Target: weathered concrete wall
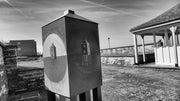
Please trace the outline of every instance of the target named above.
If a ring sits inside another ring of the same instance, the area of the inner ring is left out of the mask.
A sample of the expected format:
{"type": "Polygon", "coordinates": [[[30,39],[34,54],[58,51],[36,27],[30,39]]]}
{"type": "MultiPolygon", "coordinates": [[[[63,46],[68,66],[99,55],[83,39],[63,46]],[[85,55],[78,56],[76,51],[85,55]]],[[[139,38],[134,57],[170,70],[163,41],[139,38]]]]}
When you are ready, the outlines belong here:
{"type": "Polygon", "coordinates": [[[8,86],[6,85],[8,85],[6,73],[4,66],[1,65],[0,68],[0,101],[7,101],[8,93],[8,86]]]}
{"type": "Polygon", "coordinates": [[[134,57],[101,57],[101,60],[102,64],[108,65],[112,65],[125,66],[132,66],[134,63],[134,57]]]}
{"type": "MultiPolygon", "coordinates": [[[[106,65],[110,65],[125,66],[130,66],[134,65],[135,61],[135,57],[133,56],[102,56],[101,59],[101,63],[106,65]]],[[[146,54],[146,63],[156,62],[155,61],[155,57],[153,53],[151,54],[146,54]]],[[[144,56],[140,55],[137,57],[139,58],[139,62],[140,64],[143,63],[143,57],[144,56]]]]}
{"type": "MultiPolygon", "coordinates": [[[[125,47],[110,48],[106,49],[102,49],[101,52],[101,60],[102,64],[111,65],[126,66],[131,66],[135,63],[134,60],[135,62],[134,55],[134,46],[123,46],[125,47]]],[[[154,48],[153,44],[147,44],[145,45],[146,61],[147,63],[154,62],[155,60],[154,51],[153,46],[154,48]]],[[[143,63],[142,48],[142,47],[140,44],[138,47],[139,61],[139,63],[143,63]]]]}

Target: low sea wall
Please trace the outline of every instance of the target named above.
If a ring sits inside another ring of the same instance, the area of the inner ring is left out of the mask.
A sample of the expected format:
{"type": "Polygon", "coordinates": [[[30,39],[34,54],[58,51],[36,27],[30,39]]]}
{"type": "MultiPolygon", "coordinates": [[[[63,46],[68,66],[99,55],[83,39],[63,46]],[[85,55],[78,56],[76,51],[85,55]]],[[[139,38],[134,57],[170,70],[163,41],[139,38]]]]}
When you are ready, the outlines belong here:
{"type": "Polygon", "coordinates": [[[111,65],[124,66],[132,66],[134,63],[134,57],[133,56],[125,57],[126,56],[122,57],[118,57],[104,56],[106,57],[101,57],[101,63],[107,65],[111,65]]]}
{"type": "MultiPolygon", "coordinates": [[[[134,52],[134,46],[122,46],[124,47],[109,48],[105,49],[101,49],[101,60],[102,64],[109,65],[127,66],[131,66],[134,65],[135,61],[134,52]]],[[[154,51],[153,47],[154,47],[152,43],[148,44],[146,44],[145,47],[146,63],[154,62],[155,60],[154,51]]],[[[137,63],[145,63],[143,62],[142,49],[142,45],[138,45],[138,54],[139,54],[138,58],[139,62],[137,63]]]]}
{"type": "MultiPolygon", "coordinates": [[[[133,56],[101,56],[101,63],[105,65],[109,65],[124,66],[131,66],[135,64],[135,57],[133,56]]],[[[147,54],[146,55],[146,62],[145,63],[148,63],[155,62],[155,58],[154,53],[149,54],[151,53],[147,54]]],[[[140,64],[143,64],[144,63],[143,60],[143,56],[141,55],[139,55],[138,58],[140,64]]]]}

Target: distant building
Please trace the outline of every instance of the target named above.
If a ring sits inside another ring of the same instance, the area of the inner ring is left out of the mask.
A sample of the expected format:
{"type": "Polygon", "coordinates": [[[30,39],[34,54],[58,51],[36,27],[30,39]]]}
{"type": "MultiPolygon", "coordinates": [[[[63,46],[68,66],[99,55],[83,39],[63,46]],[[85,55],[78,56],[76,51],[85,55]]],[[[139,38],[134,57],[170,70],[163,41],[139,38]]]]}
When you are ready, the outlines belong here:
{"type": "Polygon", "coordinates": [[[36,56],[37,54],[36,41],[32,40],[10,40],[10,44],[13,45],[17,45],[17,56],[36,56]]]}

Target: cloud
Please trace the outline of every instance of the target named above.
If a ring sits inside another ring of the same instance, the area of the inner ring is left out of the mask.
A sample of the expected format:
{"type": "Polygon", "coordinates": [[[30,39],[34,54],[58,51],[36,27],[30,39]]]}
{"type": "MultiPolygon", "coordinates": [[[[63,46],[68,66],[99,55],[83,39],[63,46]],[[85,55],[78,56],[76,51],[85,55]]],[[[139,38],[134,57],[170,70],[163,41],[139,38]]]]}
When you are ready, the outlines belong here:
{"type": "Polygon", "coordinates": [[[109,9],[120,14],[123,14],[132,16],[140,18],[144,17],[142,16],[136,15],[130,12],[125,11],[118,9],[112,8],[105,5],[100,4],[89,1],[85,0],[79,0],[85,3],[87,3],[95,5],[101,7],[105,7],[103,8],[109,9]]]}
{"type": "Polygon", "coordinates": [[[105,37],[105,33],[111,33],[112,41],[114,36],[119,40],[123,40],[120,35],[128,35],[129,28],[134,25],[136,25],[142,22],[148,18],[152,18],[157,12],[161,12],[166,9],[175,4],[177,0],[172,0],[164,2],[164,0],[7,0],[12,4],[10,5],[2,0],[0,0],[0,35],[5,39],[27,39],[29,38],[34,39],[41,43],[41,27],[46,24],[60,17],[66,9],[70,9],[75,10],[76,14],[80,15],[93,21],[100,23],[100,37],[102,44],[105,37]],[[29,17],[25,17],[25,15],[29,17]],[[13,5],[14,7],[10,6],[13,5]]]}
{"type": "Polygon", "coordinates": [[[7,8],[11,7],[9,4],[3,1],[0,1],[0,8],[7,8]]]}
{"type": "Polygon", "coordinates": [[[11,7],[15,10],[19,12],[19,13],[25,17],[29,17],[25,15],[24,12],[23,12],[18,8],[17,8],[7,0],[2,0],[1,2],[5,1],[4,2],[4,5],[7,5],[7,4],[11,7]],[[5,4],[5,3],[6,3],[6,4],[5,4]]]}

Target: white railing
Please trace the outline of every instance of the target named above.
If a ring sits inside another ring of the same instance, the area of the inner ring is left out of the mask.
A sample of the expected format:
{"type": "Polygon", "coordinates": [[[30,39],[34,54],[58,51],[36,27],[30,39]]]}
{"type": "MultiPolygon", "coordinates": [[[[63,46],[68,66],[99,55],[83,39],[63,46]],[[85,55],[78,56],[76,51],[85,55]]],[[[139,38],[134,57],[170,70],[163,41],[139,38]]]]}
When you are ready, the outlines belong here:
{"type": "MultiPolygon", "coordinates": [[[[170,46],[165,46],[167,47],[155,47],[154,50],[155,54],[155,58],[156,64],[165,65],[174,65],[175,63],[174,51],[174,47],[170,46]]],[[[180,46],[177,46],[178,58],[178,62],[180,65],[180,46]]]]}

